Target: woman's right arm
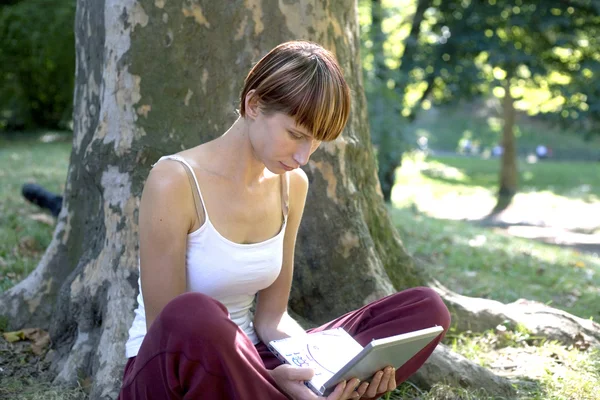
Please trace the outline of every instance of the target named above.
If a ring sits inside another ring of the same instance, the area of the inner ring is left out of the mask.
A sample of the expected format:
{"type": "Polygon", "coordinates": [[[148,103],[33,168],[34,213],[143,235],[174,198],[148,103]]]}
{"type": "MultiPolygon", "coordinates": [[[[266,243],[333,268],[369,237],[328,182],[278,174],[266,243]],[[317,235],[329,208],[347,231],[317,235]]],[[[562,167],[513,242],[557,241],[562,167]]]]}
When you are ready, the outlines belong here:
{"type": "Polygon", "coordinates": [[[139,222],[139,240],[141,284],[145,308],[147,329],[169,301],[184,292],[186,288],[186,278],[185,263],[187,235],[195,221],[195,209],[190,184],[183,166],[179,162],[166,160],[159,163],[152,169],[144,186],[140,207],[139,222]]]}

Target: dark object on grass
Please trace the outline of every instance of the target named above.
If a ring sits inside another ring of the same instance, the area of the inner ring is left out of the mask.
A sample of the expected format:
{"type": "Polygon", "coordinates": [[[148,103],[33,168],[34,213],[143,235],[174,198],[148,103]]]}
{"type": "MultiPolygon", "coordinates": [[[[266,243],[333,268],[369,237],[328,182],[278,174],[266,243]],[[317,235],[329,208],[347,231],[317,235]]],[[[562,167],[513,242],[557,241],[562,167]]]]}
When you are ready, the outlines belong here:
{"type": "Polygon", "coordinates": [[[63,197],[49,191],[37,184],[27,183],[22,186],[22,195],[30,202],[37,205],[42,208],[49,210],[54,217],[58,216],[62,207],[63,197]]]}

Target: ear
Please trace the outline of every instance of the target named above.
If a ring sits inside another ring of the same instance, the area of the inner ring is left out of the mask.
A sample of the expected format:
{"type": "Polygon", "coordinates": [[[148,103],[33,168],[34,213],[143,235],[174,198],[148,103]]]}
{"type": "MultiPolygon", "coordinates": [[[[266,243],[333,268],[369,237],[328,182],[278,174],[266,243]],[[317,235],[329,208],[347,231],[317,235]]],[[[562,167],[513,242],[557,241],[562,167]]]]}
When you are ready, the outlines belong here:
{"type": "Polygon", "coordinates": [[[260,103],[257,95],[254,89],[248,92],[245,97],[245,112],[248,117],[252,119],[256,118],[260,112],[260,103]]]}

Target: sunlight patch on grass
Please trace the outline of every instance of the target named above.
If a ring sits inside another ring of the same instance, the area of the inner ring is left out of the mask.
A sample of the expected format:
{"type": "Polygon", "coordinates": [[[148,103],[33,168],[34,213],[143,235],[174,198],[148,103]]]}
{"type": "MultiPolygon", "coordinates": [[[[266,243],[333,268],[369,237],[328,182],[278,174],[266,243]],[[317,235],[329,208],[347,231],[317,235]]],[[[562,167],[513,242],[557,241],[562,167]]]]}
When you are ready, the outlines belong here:
{"type": "MultiPolygon", "coordinates": [[[[496,193],[498,181],[498,160],[489,160],[467,157],[428,158],[422,153],[416,152],[404,157],[402,167],[397,170],[396,183],[390,196],[395,207],[415,207],[421,212],[433,217],[447,219],[480,219],[489,214],[496,204],[496,193]]],[[[503,220],[509,223],[525,223],[539,225],[547,225],[559,228],[592,232],[600,228],[600,169],[592,164],[574,165],[563,163],[543,163],[533,172],[525,170],[521,174],[533,174],[527,185],[522,185],[520,192],[516,194],[510,207],[503,215],[503,220]],[[589,169],[582,175],[579,170],[589,169]]]]}
{"type": "Polygon", "coordinates": [[[415,257],[418,264],[452,290],[464,295],[494,299],[507,303],[523,298],[534,300],[557,307],[584,318],[600,319],[600,308],[598,302],[600,283],[600,263],[594,255],[502,234],[468,222],[435,219],[410,208],[391,208],[390,214],[409,253],[415,257]]]}
{"type": "Polygon", "coordinates": [[[524,386],[517,383],[520,399],[595,399],[596,394],[600,392],[600,354],[597,349],[580,350],[576,348],[540,338],[531,337],[527,331],[521,328],[514,331],[507,330],[489,331],[478,333],[467,332],[456,335],[450,332],[444,340],[454,350],[476,363],[490,369],[496,374],[522,383],[527,382],[532,383],[524,386]]]}
{"type": "Polygon", "coordinates": [[[494,195],[489,189],[468,185],[469,177],[460,169],[437,162],[427,160],[422,153],[413,153],[412,157],[404,157],[402,166],[397,172],[396,184],[393,188],[391,196],[392,202],[396,207],[416,206],[422,212],[433,215],[440,216],[444,215],[456,219],[465,218],[470,215],[476,214],[483,218],[492,209],[495,203],[494,195]],[[463,212],[468,209],[469,215],[463,212]],[[425,172],[431,175],[425,177],[425,172]]]}

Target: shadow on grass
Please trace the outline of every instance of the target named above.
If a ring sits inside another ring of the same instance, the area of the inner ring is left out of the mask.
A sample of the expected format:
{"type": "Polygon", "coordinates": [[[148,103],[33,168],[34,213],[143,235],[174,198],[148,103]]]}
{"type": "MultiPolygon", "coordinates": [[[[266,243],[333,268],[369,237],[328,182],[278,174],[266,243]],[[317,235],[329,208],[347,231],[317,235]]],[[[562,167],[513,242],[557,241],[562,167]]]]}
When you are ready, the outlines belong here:
{"type": "Polygon", "coordinates": [[[569,229],[558,227],[554,227],[541,221],[534,221],[530,222],[525,220],[516,222],[503,220],[502,213],[488,215],[486,218],[468,220],[468,222],[473,223],[485,228],[492,228],[495,232],[538,242],[567,249],[588,253],[597,256],[600,252],[600,227],[596,227],[588,229],[569,229]]]}
{"type": "MultiPolygon", "coordinates": [[[[547,161],[529,164],[519,159],[519,184],[521,192],[534,192],[547,191],[560,196],[587,201],[592,201],[600,199],[600,162],[565,162],[547,161]]],[[[428,157],[429,167],[421,170],[421,174],[433,180],[451,185],[462,185],[470,187],[482,187],[496,192],[499,180],[500,159],[484,159],[476,157],[450,157],[428,157]]]]}
{"type": "MultiPolygon", "coordinates": [[[[489,394],[482,388],[478,389],[456,387],[445,384],[443,382],[437,383],[432,388],[420,388],[414,384],[409,380],[401,384],[389,397],[390,400],[514,400],[503,397],[493,396],[489,394]]],[[[549,398],[541,382],[533,379],[521,377],[510,379],[517,392],[517,399],[540,400],[549,398]]],[[[380,399],[387,399],[383,397],[380,399]]]]}
{"type": "Polygon", "coordinates": [[[600,307],[597,300],[600,293],[600,259],[592,254],[576,252],[571,249],[516,237],[468,222],[436,219],[410,209],[391,209],[390,213],[409,253],[422,262],[424,269],[450,289],[465,296],[488,298],[508,303],[524,298],[548,304],[583,318],[600,319],[600,307]]]}

